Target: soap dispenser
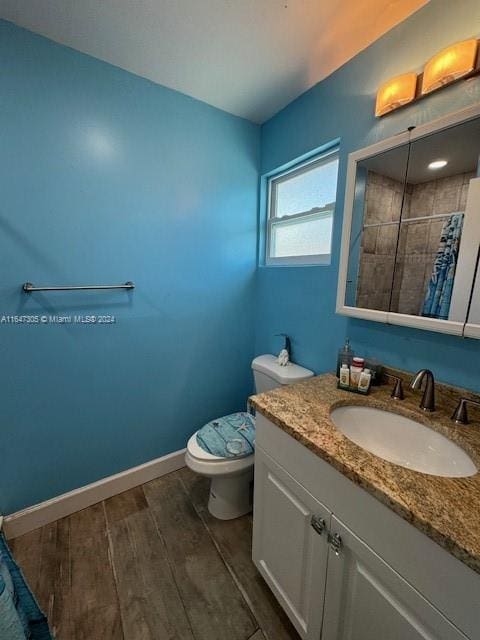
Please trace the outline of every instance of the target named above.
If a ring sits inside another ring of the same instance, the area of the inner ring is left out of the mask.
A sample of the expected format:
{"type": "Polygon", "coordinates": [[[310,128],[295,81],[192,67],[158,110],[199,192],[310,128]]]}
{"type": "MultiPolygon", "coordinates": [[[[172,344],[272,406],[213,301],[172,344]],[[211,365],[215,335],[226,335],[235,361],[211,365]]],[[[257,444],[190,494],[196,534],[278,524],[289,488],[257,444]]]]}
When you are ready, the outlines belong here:
{"type": "Polygon", "coordinates": [[[341,377],[340,376],[340,370],[342,365],[345,364],[350,367],[354,356],[354,352],[350,346],[350,342],[349,338],[346,338],[345,344],[338,352],[336,374],[337,378],[341,377]]]}

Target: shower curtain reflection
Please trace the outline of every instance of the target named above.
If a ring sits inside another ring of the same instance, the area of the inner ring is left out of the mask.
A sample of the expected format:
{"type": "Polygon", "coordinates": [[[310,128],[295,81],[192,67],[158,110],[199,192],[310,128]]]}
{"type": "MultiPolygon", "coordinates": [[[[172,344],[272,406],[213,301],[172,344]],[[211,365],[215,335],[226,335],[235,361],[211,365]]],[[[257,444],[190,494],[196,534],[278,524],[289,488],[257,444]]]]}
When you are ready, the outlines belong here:
{"type": "Polygon", "coordinates": [[[441,319],[448,319],[454,281],[463,222],[463,214],[459,213],[451,216],[445,221],[441,234],[440,242],[426,294],[422,312],[423,316],[441,319]]]}

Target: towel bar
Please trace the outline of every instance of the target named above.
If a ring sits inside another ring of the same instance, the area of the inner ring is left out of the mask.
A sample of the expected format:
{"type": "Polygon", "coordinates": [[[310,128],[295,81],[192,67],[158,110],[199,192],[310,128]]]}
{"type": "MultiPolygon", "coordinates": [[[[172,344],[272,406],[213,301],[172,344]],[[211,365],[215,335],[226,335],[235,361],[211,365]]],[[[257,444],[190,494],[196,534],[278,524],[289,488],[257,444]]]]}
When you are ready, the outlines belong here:
{"type": "Polygon", "coordinates": [[[27,293],[39,291],[58,291],[81,290],[97,290],[120,289],[134,289],[135,287],[134,282],[128,281],[123,284],[115,285],[93,285],[71,286],[41,286],[37,287],[29,282],[25,282],[22,287],[23,291],[27,293]]]}

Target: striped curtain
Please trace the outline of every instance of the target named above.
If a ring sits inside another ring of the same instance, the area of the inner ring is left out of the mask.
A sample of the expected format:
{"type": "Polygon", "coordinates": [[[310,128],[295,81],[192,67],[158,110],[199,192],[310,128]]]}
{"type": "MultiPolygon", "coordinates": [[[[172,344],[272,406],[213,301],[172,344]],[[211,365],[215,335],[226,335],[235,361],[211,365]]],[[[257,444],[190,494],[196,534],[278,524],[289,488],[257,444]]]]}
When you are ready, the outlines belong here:
{"type": "Polygon", "coordinates": [[[458,255],[463,222],[463,213],[458,213],[450,216],[446,221],[442,229],[440,241],[423,306],[422,316],[448,320],[458,255]]]}

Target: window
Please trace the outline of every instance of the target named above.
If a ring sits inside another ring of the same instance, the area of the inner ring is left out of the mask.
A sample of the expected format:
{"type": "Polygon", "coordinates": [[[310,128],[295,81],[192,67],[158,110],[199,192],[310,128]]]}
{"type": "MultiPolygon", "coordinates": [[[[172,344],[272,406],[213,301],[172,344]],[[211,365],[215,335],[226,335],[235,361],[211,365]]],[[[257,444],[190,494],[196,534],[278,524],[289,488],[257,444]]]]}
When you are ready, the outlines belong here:
{"type": "Polygon", "coordinates": [[[330,259],[333,222],[336,194],[338,170],[338,149],[283,173],[269,178],[267,184],[269,193],[266,251],[266,265],[285,264],[330,264],[330,259]]]}

